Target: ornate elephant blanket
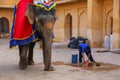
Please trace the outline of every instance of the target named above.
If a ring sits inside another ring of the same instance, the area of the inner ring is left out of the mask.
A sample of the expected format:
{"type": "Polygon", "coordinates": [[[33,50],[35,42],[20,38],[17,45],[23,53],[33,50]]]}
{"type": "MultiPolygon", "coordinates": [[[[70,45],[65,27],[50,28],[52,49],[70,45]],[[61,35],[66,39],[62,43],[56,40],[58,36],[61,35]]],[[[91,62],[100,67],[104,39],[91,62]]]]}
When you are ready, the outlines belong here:
{"type": "Polygon", "coordinates": [[[24,14],[25,14],[26,8],[28,3],[33,3],[33,0],[22,0],[18,3],[17,8],[15,5],[14,10],[14,20],[13,21],[11,34],[10,47],[11,48],[14,46],[19,45],[23,45],[27,44],[31,42],[37,38],[37,34],[35,32],[35,25],[30,24],[27,18],[24,14]]]}

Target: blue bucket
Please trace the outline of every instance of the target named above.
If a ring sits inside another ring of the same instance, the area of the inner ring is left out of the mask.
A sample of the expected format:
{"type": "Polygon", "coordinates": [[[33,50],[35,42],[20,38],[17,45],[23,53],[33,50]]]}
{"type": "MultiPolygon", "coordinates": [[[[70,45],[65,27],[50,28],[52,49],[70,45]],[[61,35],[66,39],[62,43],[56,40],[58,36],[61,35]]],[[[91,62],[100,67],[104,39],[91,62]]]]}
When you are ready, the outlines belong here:
{"type": "Polygon", "coordinates": [[[72,54],[72,63],[77,63],[78,61],[78,54],[72,54]]]}

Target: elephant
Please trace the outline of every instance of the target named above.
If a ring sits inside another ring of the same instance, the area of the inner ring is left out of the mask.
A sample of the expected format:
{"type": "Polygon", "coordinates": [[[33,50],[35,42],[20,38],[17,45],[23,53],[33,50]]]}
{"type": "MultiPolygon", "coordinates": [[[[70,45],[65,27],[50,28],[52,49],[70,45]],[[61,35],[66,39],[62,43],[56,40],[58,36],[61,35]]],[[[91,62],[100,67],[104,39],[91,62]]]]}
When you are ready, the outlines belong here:
{"type": "MultiPolygon", "coordinates": [[[[44,71],[54,71],[55,69],[52,65],[51,61],[52,45],[52,37],[54,25],[56,20],[56,16],[55,11],[56,11],[55,6],[53,7],[52,8],[50,11],[48,11],[44,9],[38,5],[32,4],[28,4],[25,14],[28,19],[30,23],[31,24],[35,24],[36,26],[36,32],[38,33],[40,41],[41,40],[42,40],[43,46],[43,60],[44,64],[45,68],[44,66],[44,71]]],[[[31,42],[25,45],[21,45],[17,46],[19,47],[19,57],[20,55],[19,68],[22,69],[26,69],[28,65],[32,65],[33,63],[33,50],[36,42],[31,42]]]]}

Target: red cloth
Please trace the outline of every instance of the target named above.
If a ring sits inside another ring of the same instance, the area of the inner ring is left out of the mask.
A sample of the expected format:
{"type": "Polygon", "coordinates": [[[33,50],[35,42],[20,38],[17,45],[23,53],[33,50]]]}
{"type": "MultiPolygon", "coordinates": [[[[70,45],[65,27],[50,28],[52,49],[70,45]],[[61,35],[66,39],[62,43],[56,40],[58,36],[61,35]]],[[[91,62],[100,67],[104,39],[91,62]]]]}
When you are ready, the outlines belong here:
{"type": "Polygon", "coordinates": [[[33,0],[20,0],[20,1],[17,6],[16,17],[15,16],[14,30],[13,39],[19,40],[20,39],[25,39],[29,37],[30,37],[30,36],[32,33],[32,26],[29,22],[27,17],[25,15],[26,8],[28,3],[33,3],[33,0]]]}

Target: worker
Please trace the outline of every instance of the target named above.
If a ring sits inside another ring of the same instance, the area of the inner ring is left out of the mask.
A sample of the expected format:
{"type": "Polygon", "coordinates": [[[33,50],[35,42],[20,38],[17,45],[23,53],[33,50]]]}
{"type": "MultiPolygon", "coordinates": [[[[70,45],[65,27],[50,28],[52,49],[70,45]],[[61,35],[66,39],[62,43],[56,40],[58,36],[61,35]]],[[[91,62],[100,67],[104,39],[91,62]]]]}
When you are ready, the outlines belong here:
{"type": "Polygon", "coordinates": [[[81,66],[86,63],[86,61],[89,62],[89,61],[93,63],[96,63],[92,56],[91,51],[91,50],[90,46],[87,45],[85,41],[81,41],[83,42],[80,42],[78,47],[79,51],[79,62],[80,66],[81,66]],[[84,57],[85,52],[88,58],[89,59],[85,61],[85,57],[85,55],[84,57]]]}

